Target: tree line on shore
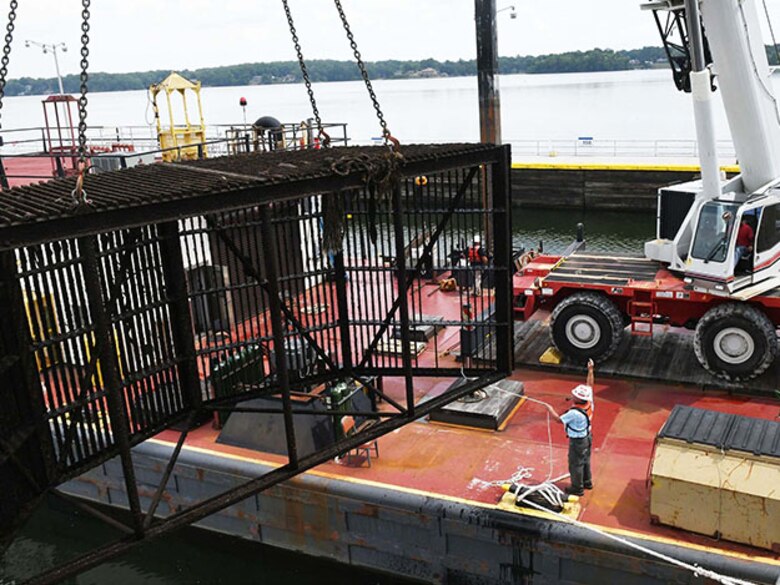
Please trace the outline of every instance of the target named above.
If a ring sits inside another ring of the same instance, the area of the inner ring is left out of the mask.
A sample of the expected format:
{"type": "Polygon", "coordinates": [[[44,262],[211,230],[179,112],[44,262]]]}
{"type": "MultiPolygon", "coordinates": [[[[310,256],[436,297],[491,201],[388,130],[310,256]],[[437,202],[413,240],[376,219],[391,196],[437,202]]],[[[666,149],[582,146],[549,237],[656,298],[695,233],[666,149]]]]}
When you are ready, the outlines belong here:
{"type": "MultiPolygon", "coordinates": [[[[662,47],[644,47],[640,49],[615,51],[607,49],[598,49],[534,56],[499,57],[499,71],[503,74],[528,73],[526,74],[613,71],[666,67],[666,55],[662,47]]],[[[180,71],[185,77],[202,82],[203,86],[231,86],[297,83],[303,80],[297,62],[253,63],[180,71]]],[[[476,75],[477,68],[475,60],[442,61],[426,59],[417,61],[386,60],[368,63],[369,73],[373,79],[403,79],[419,77],[451,77],[476,75]]],[[[143,72],[123,73],[90,73],[89,90],[95,92],[145,89],[167,76],[168,70],[155,70],[143,72]]],[[[306,63],[313,82],[351,81],[360,79],[360,72],[353,61],[313,60],[306,63]]],[[[9,80],[5,89],[6,95],[41,95],[57,93],[57,78],[43,79],[24,77],[9,80]]],[[[77,93],[79,89],[79,76],[68,75],[63,78],[64,90],[69,93],[77,93]]],[[[767,54],[771,65],[780,65],[780,55],[776,47],[767,46],[767,54]]]]}

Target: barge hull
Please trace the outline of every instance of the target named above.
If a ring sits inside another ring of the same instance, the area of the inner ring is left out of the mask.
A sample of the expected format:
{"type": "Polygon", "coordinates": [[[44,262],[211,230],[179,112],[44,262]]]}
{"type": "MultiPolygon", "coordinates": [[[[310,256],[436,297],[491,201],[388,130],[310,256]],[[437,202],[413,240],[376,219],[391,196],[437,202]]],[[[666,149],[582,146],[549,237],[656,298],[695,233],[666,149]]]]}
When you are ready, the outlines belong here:
{"type": "MultiPolygon", "coordinates": [[[[265,491],[196,524],[203,528],[358,567],[381,571],[430,583],[452,584],[623,583],[628,584],[701,583],[701,579],[684,570],[656,560],[585,529],[533,513],[511,513],[483,503],[314,471],[265,491]]],[[[250,478],[269,472],[273,465],[185,446],[158,511],[163,515],[235,487],[250,478]]],[[[704,547],[684,548],[659,539],[632,538],[635,542],[683,561],[754,582],[775,585],[780,577],[780,565],[750,561],[743,557],[713,554],[704,547]]],[[[63,491],[95,502],[127,509],[127,500],[120,462],[113,459],[63,486],[63,491]]],[[[154,439],[135,448],[133,458],[144,510],[148,507],[174,446],[154,439]]]]}

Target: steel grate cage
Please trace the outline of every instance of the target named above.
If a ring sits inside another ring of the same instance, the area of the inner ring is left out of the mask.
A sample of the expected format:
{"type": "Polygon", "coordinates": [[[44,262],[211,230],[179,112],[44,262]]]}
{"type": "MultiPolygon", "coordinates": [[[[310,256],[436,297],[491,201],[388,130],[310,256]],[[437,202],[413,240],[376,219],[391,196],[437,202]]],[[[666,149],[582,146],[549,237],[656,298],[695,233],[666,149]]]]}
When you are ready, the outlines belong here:
{"type": "Polygon", "coordinates": [[[187,428],[214,412],[223,417],[255,397],[278,397],[278,415],[284,418],[289,466],[282,480],[325,460],[367,437],[379,436],[509,374],[512,367],[511,242],[508,147],[481,145],[405,146],[402,161],[392,164],[385,148],[369,147],[240,155],[181,164],[158,164],[86,177],[85,186],[93,205],[80,208],[69,205],[72,179],[7,190],[0,202],[0,301],[5,308],[0,323],[0,395],[4,405],[0,419],[0,483],[11,496],[0,509],[0,530],[9,530],[22,509],[48,489],[118,455],[122,460],[132,512],[141,517],[129,448],[176,424],[187,428]],[[363,434],[309,454],[300,451],[290,425],[295,407],[291,398],[346,377],[363,382],[373,401],[384,399],[393,408],[373,415],[378,422],[363,434]],[[413,383],[419,376],[468,381],[423,405],[414,399],[413,383]],[[404,380],[405,396],[388,396],[380,380],[404,380]],[[478,265],[467,257],[477,235],[487,259],[478,265]],[[395,181],[377,180],[376,168],[390,172],[395,181]]]}

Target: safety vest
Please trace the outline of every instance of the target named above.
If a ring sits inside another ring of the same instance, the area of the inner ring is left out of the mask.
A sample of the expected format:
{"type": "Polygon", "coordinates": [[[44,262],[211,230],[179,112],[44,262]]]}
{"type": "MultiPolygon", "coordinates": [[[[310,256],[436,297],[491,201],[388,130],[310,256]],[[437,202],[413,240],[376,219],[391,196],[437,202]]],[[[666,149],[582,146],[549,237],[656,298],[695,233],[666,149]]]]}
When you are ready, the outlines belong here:
{"type": "Polygon", "coordinates": [[[482,263],[483,256],[480,253],[480,246],[473,246],[468,249],[468,259],[471,264],[477,264],[482,263]]]}
{"type": "MultiPolygon", "coordinates": [[[[570,408],[567,412],[573,411],[577,411],[586,417],[587,423],[586,431],[589,435],[591,428],[591,424],[593,413],[592,402],[588,402],[588,403],[585,409],[574,406],[570,408]]],[[[565,430],[568,436],[570,428],[571,428],[568,422],[565,426],[565,430]]]]}

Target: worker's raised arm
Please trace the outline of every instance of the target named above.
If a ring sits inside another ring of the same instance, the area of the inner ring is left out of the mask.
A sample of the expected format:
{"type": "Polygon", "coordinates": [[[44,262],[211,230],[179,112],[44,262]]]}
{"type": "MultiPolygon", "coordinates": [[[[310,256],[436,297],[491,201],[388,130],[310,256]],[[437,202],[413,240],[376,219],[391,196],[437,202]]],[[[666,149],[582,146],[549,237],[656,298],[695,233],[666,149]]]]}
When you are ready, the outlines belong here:
{"type": "Polygon", "coordinates": [[[594,370],[595,366],[593,360],[589,359],[587,364],[588,372],[587,371],[586,385],[593,389],[594,385],[594,370]]]}

